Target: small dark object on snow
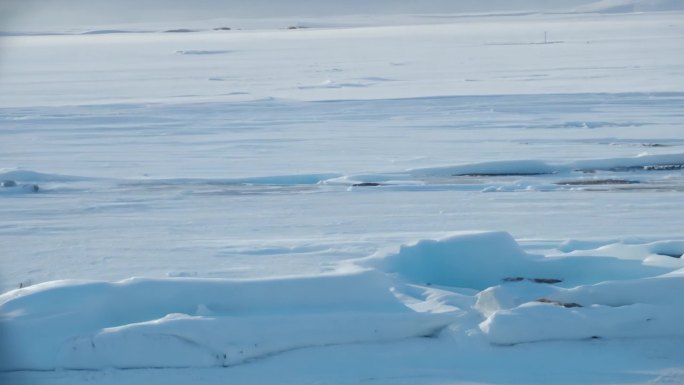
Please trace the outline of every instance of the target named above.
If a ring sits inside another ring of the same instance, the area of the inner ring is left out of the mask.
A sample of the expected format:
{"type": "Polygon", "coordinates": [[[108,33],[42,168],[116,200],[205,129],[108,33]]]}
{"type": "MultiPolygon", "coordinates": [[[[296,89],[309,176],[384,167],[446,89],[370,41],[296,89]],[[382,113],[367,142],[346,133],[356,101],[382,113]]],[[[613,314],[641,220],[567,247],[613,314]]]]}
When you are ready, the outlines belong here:
{"type": "Polygon", "coordinates": [[[31,188],[33,192],[38,192],[40,188],[39,187],[38,185],[34,184],[29,186],[31,187],[29,188],[31,188]]]}
{"type": "Polygon", "coordinates": [[[569,308],[582,307],[582,305],[573,302],[567,303],[556,301],[545,298],[541,298],[536,300],[537,302],[551,304],[562,306],[566,308],[569,308]]]}
{"type": "Polygon", "coordinates": [[[502,280],[505,282],[519,282],[524,280],[526,278],[522,277],[507,277],[502,280]]]}
{"type": "Polygon", "coordinates": [[[616,179],[590,179],[588,180],[574,180],[555,182],[556,185],[574,186],[593,185],[613,185],[632,184],[636,184],[640,182],[632,180],[616,179]]]}
{"type": "Polygon", "coordinates": [[[216,31],[229,31],[232,29],[229,27],[218,27],[213,29],[216,31]]]}
{"type": "Polygon", "coordinates": [[[559,279],[541,278],[534,278],[530,280],[536,283],[553,284],[562,282],[563,281],[559,279]]]}
{"type": "Polygon", "coordinates": [[[592,336],[589,338],[594,339],[601,339],[601,337],[599,336],[592,336]]]}
{"type": "Polygon", "coordinates": [[[653,165],[645,166],[644,165],[643,170],[652,171],[667,171],[680,170],[684,169],[684,164],[670,164],[668,165],[653,165]]]}
{"type": "Polygon", "coordinates": [[[187,29],[170,29],[172,30],[167,30],[163,32],[170,33],[183,33],[196,32],[195,30],[187,29]]]}
{"type": "Polygon", "coordinates": [[[6,181],[2,181],[0,184],[3,187],[13,187],[17,186],[16,182],[12,180],[4,180],[6,181]]]}
{"type": "Polygon", "coordinates": [[[381,186],[381,184],[380,183],[372,182],[364,182],[362,183],[356,183],[351,186],[356,187],[370,187],[381,186]]]}
{"type": "Polygon", "coordinates": [[[479,177],[495,177],[516,176],[531,176],[548,175],[552,173],[540,172],[512,172],[510,173],[470,173],[454,174],[451,176],[456,176],[479,177]]]}
{"type": "Polygon", "coordinates": [[[520,282],[525,280],[530,281],[536,283],[553,284],[562,282],[563,281],[559,279],[545,278],[535,278],[513,277],[507,277],[502,279],[503,282],[520,282]]]}

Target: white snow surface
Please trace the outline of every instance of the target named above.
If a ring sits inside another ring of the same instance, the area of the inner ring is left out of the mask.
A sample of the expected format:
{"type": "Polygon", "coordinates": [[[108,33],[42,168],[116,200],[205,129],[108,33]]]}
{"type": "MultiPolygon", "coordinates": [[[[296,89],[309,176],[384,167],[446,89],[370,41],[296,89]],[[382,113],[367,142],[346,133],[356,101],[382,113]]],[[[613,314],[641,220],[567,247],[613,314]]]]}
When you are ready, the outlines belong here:
{"type": "Polygon", "coordinates": [[[684,14],[678,1],[604,1],[555,13],[450,14],[199,21],[32,31],[2,31],[0,44],[0,272],[0,384],[150,384],[225,383],[262,384],[684,384],[684,257],[684,130],[684,14]]]}

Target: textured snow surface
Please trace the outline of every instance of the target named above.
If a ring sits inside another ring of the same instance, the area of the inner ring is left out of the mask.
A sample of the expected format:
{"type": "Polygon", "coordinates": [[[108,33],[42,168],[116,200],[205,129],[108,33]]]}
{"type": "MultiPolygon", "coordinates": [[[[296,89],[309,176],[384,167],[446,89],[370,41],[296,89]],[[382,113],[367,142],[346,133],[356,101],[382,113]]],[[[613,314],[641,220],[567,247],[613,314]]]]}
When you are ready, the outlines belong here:
{"type": "MultiPolygon", "coordinates": [[[[134,278],[114,283],[71,281],[56,281],[11,291],[0,296],[0,324],[5,345],[2,363],[3,371],[68,369],[229,367],[305,348],[374,343],[395,343],[411,338],[436,339],[440,344],[507,345],[545,341],[568,340],[684,338],[680,323],[684,312],[682,296],[670,295],[684,290],[684,260],[670,257],[675,262],[645,265],[649,252],[627,258],[585,255],[581,256],[546,256],[526,254],[508,233],[499,232],[458,233],[441,240],[424,240],[400,247],[398,252],[388,252],[341,264],[336,274],[257,280],[180,278],[152,279],[134,278]]],[[[681,242],[675,251],[684,252],[681,242]]]]}

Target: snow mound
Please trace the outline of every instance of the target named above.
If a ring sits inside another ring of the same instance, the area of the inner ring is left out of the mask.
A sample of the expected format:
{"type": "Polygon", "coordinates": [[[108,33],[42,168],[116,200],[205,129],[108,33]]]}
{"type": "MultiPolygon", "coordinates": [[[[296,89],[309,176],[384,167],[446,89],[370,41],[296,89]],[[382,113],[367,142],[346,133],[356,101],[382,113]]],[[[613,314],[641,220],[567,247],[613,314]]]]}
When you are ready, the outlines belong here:
{"type": "Polygon", "coordinates": [[[507,282],[530,282],[534,284],[553,284],[568,287],[585,284],[591,284],[608,280],[620,280],[650,277],[670,272],[673,267],[645,265],[641,260],[628,260],[605,256],[567,256],[548,258],[538,255],[527,254],[507,232],[477,232],[475,233],[459,233],[441,240],[422,240],[412,244],[401,246],[398,252],[380,253],[358,261],[359,264],[397,275],[411,282],[426,285],[436,285],[481,290],[507,282]]]}
{"type": "Polygon", "coordinates": [[[526,269],[522,266],[528,263],[529,257],[507,232],[482,232],[480,233],[462,233],[440,240],[423,240],[407,245],[402,245],[397,253],[377,254],[361,261],[362,265],[370,266],[386,272],[395,273],[410,281],[423,284],[482,289],[497,284],[511,272],[521,273],[526,269]]]}
{"type": "Polygon", "coordinates": [[[421,240],[398,249],[343,263],[336,272],[322,275],[251,280],[232,280],[199,278],[129,279],[115,283],[92,281],[54,281],[15,290],[0,295],[0,327],[4,346],[10,346],[0,361],[0,370],[25,370],[200,367],[231,366],[297,349],[343,344],[376,343],[418,337],[431,337],[443,332],[461,339],[479,335],[492,344],[514,344],[551,340],[605,338],[640,338],[684,336],[680,321],[684,315],[684,297],[672,294],[684,291],[683,241],[670,240],[643,244],[598,244],[596,250],[582,244],[559,256],[530,255],[506,232],[461,232],[440,240],[421,240]],[[653,261],[654,253],[664,259],[653,261]]]}
{"type": "Polygon", "coordinates": [[[426,176],[486,176],[509,175],[534,175],[553,174],[574,171],[605,171],[656,170],[679,169],[684,165],[684,153],[674,153],[672,154],[642,155],[634,157],[580,160],[566,163],[550,163],[539,160],[520,160],[498,161],[439,167],[411,169],[407,171],[410,175],[419,177],[426,176]]]}
{"type": "Polygon", "coordinates": [[[10,169],[0,169],[0,180],[6,181],[9,180],[20,182],[70,182],[87,180],[91,178],[75,176],[42,173],[30,170],[10,169]]]}
{"type": "Polygon", "coordinates": [[[429,335],[453,322],[456,313],[418,313],[407,307],[392,294],[390,282],[380,273],[367,271],[346,274],[240,281],[183,278],[167,279],[130,279],[116,283],[60,281],[38,285],[9,292],[0,296],[0,328],[5,336],[4,342],[13,349],[0,363],[0,370],[49,370],[59,368],[79,369],[220,366],[236,365],[247,360],[305,347],[364,342],[375,342],[429,335]]]}
{"type": "Polygon", "coordinates": [[[517,161],[498,161],[452,166],[429,168],[413,169],[408,171],[411,175],[418,176],[431,176],[450,175],[452,176],[461,175],[465,176],[470,175],[530,175],[551,174],[559,171],[558,167],[536,160],[519,160],[517,161]]]}
{"type": "Polygon", "coordinates": [[[673,295],[684,290],[684,276],[664,276],[637,280],[614,282],[606,282],[590,286],[583,286],[571,289],[547,288],[542,302],[539,292],[502,287],[492,288],[479,294],[477,306],[489,317],[479,325],[491,343],[512,344],[552,340],[610,338],[684,337],[684,331],[681,327],[681,320],[684,315],[684,301],[681,296],[673,295]],[[515,300],[523,303],[515,307],[515,300]],[[496,310],[493,303],[501,307],[496,310]]]}

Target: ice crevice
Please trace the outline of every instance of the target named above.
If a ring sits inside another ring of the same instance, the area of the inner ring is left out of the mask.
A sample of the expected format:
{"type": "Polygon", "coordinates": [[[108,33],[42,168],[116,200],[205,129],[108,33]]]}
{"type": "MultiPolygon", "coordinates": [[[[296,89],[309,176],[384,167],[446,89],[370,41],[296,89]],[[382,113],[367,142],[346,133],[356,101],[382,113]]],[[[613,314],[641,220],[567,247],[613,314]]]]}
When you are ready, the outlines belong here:
{"type": "Polygon", "coordinates": [[[133,278],[117,282],[77,281],[52,281],[0,294],[0,325],[6,345],[15,347],[0,362],[1,371],[70,369],[216,367],[236,365],[300,349],[359,343],[386,343],[429,336],[444,341],[478,338],[497,346],[533,342],[611,338],[684,337],[679,321],[684,315],[684,299],[672,294],[684,291],[684,264],[680,258],[652,261],[654,251],[681,252],[681,241],[656,242],[649,244],[611,244],[592,249],[583,248],[548,256],[529,254],[506,232],[459,232],[442,239],[426,239],[379,252],[365,258],[341,262],[334,272],[320,275],[244,280],[189,278],[133,278]]]}

